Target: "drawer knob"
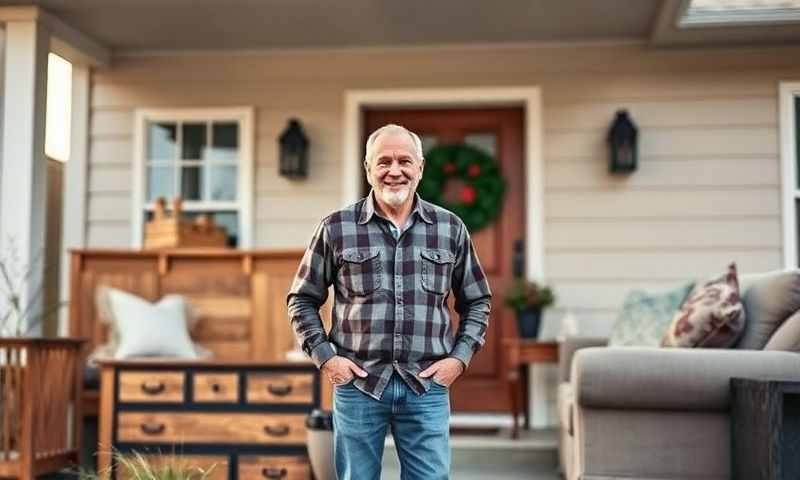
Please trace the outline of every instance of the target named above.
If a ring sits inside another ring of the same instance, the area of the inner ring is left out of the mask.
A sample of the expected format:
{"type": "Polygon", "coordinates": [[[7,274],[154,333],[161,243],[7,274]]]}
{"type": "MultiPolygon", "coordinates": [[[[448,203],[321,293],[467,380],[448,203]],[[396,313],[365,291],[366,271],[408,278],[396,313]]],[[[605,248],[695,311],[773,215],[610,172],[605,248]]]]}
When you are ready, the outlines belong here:
{"type": "Polygon", "coordinates": [[[264,432],[269,435],[274,436],[286,436],[290,431],[290,426],[283,424],[285,425],[275,426],[268,425],[264,427],[264,432]]]}
{"type": "Polygon", "coordinates": [[[165,424],[161,423],[154,424],[152,423],[142,423],[140,426],[142,432],[148,435],[157,435],[163,433],[165,429],[165,424]]]}
{"type": "Polygon", "coordinates": [[[145,393],[149,395],[156,395],[161,393],[165,390],[165,386],[164,382],[159,382],[156,384],[149,383],[144,381],[141,385],[141,390],[145,393]]]}
{"type": "Polygon", "coordinates": [[[267,389],[271,394],[278,396],[285,396],[289,394],[292,390],[292,384],[284,385],[278,385],[268,384],[267,389]]]}
{"type": "Polygon", "coordinates": [[[221,389],[221,387],[218,383],[214,383],[211,388],[214,393],[219,393],[221,389]]]}
{"type": "Polygon", "coordinates": [[[269,468],[262,468],[262,477],[272,479],[277,479],[284,478],[288,473],[286,468],[279,468],[281,469],[271,467],[269,468]]]}

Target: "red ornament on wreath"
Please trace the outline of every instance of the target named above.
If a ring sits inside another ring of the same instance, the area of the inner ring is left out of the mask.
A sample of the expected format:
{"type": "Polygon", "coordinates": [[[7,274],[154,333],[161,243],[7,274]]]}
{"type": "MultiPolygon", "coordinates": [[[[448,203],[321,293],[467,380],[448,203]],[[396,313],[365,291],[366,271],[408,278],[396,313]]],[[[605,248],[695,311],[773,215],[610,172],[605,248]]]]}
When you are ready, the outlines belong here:
{"type": "Polygon", "coordinates": [[[461,201],[466,204],[470,205],[474,203],[476,199],[476,192],[474,187],[466,185],[462,188],[460,196],[461,201]]]}
{"type": "Polygon", "coordinates": [[[456,166],[451,162],[447,162],[449,163],[444,164],[442,168],[442,169],[447,176],[451,175],[455,173],[456,171],[456,166]]]}
{"type": "Polygon", "coordinates": [[[477,177],[480,175],[481,171],[480,165],[474,164],[468,167],[467,171],[467,175],[471,177],[477,177]]]}

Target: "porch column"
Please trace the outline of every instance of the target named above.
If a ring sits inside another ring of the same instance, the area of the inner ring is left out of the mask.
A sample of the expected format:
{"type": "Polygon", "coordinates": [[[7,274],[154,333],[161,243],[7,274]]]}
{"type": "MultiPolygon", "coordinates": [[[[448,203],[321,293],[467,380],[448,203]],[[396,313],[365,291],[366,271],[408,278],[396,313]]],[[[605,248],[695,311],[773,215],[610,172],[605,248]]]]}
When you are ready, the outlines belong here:
{"type": "MultiPolygon", "coordinates": [[[[33,20],[10,21],[5,24],[5,44],[4,101],[2,143],[3,172],[0,178],[0,258],[11,260],[12,280],[20,283],[20,305],[24,308],[28,305],[30,317],[36,317],[41,310],[45,228],[46,193],[45,124],[46,94],[49,45],[49,32],[40,22],[33,20]],[[23,278],[24,272],[29,269],[30,273],[23,278]]],[[[41,329],[37,327],[30,332],[37,335],[41,329]]],[[[2,334],[15,334],[12,330],[2,334]]]]}
{"type": "Polygon", "coordinates": [[[89,139],[90,67],[84,64],[72,63],[72,75],[70,151],[68,160],[65,165],[63,180],[62,233],[60,299],[63,304],[59,312],[59,336],[69,336],[69,324],[68,319],[69,307],[66,303],[69,299],[71,274],[69,249],[86,247],[86,199],[89,170],[88,147],[89,139]]]}

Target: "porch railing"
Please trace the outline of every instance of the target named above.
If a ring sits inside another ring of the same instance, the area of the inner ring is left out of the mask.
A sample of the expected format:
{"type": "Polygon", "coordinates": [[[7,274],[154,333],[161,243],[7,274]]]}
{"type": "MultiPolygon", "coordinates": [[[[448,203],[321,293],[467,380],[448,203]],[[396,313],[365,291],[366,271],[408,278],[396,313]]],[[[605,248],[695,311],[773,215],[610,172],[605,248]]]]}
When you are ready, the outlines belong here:
{"type": "Polygon", "coordinates": [[[31,479],[40,474],[78,465],[80,430],[80,396],[83,370],[81,348],[83,341],[72,339],[46,339],[0,338],[0,477],[31,479]]]}

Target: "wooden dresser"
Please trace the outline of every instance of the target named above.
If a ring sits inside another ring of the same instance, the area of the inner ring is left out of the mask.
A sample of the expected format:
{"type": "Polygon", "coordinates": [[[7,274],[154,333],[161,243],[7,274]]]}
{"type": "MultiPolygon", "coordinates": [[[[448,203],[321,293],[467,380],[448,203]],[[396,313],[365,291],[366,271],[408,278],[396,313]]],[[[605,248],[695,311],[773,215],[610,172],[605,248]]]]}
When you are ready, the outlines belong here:
{"type": "Polygon", "coordinates": [[[319,373],[312,363],[214,361],[117,360],[102,362],[100,404],[100,445],[98,453],[98,467],[101,472],[112,464],[111,450],[127,454],[135,451],[159,460],[159,453],[180,455],[187,465],[205,467],[217,464],[210,479],[261,479],[304,480],[312,477],[306,449],[306,417],[311,410],[319,407],[321,398],[319,373]]]}

